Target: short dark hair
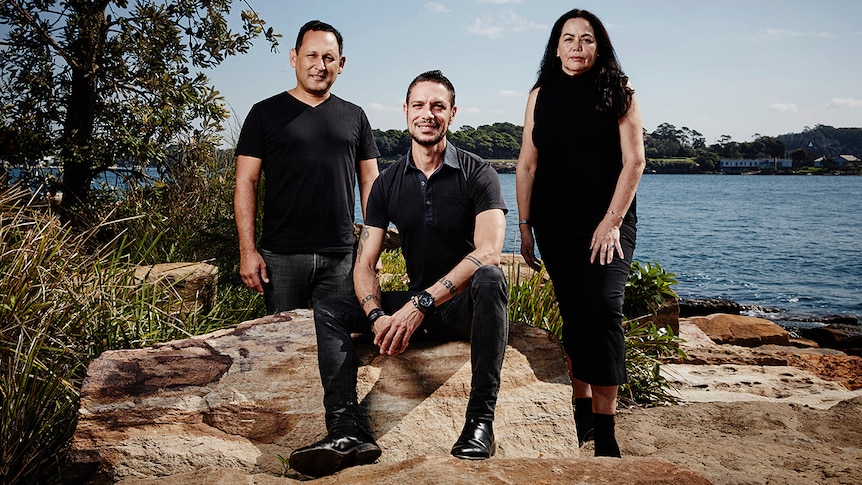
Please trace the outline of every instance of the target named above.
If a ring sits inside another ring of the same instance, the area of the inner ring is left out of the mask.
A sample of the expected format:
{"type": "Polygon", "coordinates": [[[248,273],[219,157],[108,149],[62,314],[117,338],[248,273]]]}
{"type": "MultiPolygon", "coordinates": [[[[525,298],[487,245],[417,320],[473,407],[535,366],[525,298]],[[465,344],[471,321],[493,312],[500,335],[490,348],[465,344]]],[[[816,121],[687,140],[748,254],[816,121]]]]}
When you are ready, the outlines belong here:
{"type": "Polygon", "coordinates": [[[343,50],[343,38],[340,32],[330,24],[317,20],[311,20],[304,24],[300,29],[296,39],[295,50],[299,51],[305,34],[310,31],[320,31],[329,32],[335,35],[338,44],[339,54],[342,54],[343,50]]]}
{"type": "Polygon", "coordinates": [[[451,105],[455,106],[455,90],[453,85],[449,79],[439,70],[430,70],[418,75],[409,85],[406,96],[406,102],[409,102],[410,95],[415,85],[421,82],[427,82],[425,81],[435,82],[444,86],[448,90],[451,105]]]}

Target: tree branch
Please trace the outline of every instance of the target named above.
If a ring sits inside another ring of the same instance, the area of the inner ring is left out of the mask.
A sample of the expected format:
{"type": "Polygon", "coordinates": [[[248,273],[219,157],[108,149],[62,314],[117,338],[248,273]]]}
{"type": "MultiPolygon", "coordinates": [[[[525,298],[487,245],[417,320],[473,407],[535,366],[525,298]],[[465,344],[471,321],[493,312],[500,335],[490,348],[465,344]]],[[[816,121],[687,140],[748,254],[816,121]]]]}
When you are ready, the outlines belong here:
{"type": "Polygon", "coordinates": [[[42,28],[33,16],[27,11],[15,0],[0,0],[0,6],[9,3],[16,8],[35,32],[43,37],[47,43],[53,46],[57,53],[59,55],[70,65],[77,70],[80,67],[75,60],[68,55],[65,51],[46,30],[42,28]]]}

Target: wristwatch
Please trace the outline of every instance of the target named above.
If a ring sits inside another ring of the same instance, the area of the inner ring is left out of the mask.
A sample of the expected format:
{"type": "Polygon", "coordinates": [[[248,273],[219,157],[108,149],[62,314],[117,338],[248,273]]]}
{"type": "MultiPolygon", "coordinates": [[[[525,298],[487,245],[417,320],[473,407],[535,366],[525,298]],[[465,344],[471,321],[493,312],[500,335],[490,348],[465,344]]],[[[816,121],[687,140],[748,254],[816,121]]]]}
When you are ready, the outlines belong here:
{"type": "Polygon", "coordinates": [[[433,296],[426,291],[424,291],[416,295],[411,298],[412,302],[417,309],[423,314],[427,314],[431,312],[435,309],[435,300],[433,296]]]}

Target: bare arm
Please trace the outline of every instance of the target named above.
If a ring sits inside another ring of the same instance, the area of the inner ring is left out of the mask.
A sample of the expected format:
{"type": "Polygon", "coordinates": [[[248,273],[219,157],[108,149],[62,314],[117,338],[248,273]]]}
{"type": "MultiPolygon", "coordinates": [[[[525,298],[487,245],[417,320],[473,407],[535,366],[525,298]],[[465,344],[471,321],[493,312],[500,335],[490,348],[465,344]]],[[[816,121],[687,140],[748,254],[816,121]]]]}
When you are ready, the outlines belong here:
{"type": "Polygon", "coordinates": [[[257,209],[257,191],[261,173],[262,159],[240,155],[236,162],[236,183],[234,197],[234,211],[239,240],[240,258],[240,275],[243,282],[246,286],[262,294],[263,290],[262,284],[269,282],[266,270],[266,265],[256,248],[255,235],[255,229],[257,209]]]}
{"type": "Polygon", "coordinates": [[[363,311],[367,316],[374,308],[381,308],[381,290],[377,276],[376,266],[382,252],[385,233],[383,229],[364,225],[360,234],[359,238],[353,275],[354,289],[363,311]]]}
{"type": "MultiPolygon", "coordinates": [[[[526,109],[521,148],[516,168],[516,196],[519,220],[530,220],[530,205],[537,162],[538,152],[533,142],[532,135],[534,123],[534,109],[539,88],[532,90],[529,96],[526,109]]],[[[519,228],[521,243],[520,251],[527,265],[535,270],[540,270],[541,262],[535,257],[534,242],[531,225],[527,224],[519,224],[519,228]]]]}
{"type": "Polygon", "coordinates": [[[619,126],[623,168],[617,182],[614,193],[606,214],[594,232],[590,249],[592,263],[598,256],[600,264],[608,264],[613,260],[614,250],[622,259],[623,253],[619,238],[619,227],[633,200],[646,163],[644,150],[643,129],[641,112],[636,98],[633,94],[631,105],[627,113],[619,119],[619,126]]]}
{"type": "Polygon", "coordinates": [[[375,158],[360,161],[358,165],[359,169],[359,186],[361,209],[364,220],[366,212],[367,201],[374,181],[379,174],[377,159],[375,158]]]}
{"type": "MultiPolygon", "coordinates": [[[[435,298],[435,302],[438,306],[452,298],[463,290],[477,269],[483,265],[499,265],[505,236],[505,216],[501,209],[490,209],[482,212],[476,216],[474,239],[475,249],[465,257],[443,277],[426,290],[435,298]]],[[[406,350],[412,335],[424,319],[424,314],[408,301],[403,307],[390,317],[382,317],[375,322],[374,332],[375,336],[374,343],[380,347],[381,354],[396,355],[406,350]]]]}

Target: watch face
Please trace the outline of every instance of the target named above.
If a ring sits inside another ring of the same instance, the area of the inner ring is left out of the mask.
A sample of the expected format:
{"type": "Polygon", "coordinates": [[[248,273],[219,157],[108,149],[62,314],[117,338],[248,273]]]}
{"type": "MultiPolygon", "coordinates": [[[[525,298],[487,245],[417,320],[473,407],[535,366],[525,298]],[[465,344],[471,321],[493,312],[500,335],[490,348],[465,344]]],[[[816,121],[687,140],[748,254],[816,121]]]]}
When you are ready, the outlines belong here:
{"type": "Polygon", "coordinates": [[[435,300],[430,294],[423,294],[419,296],[418,302],[421,307],[427,309],[433,309],[435,300]]]}

